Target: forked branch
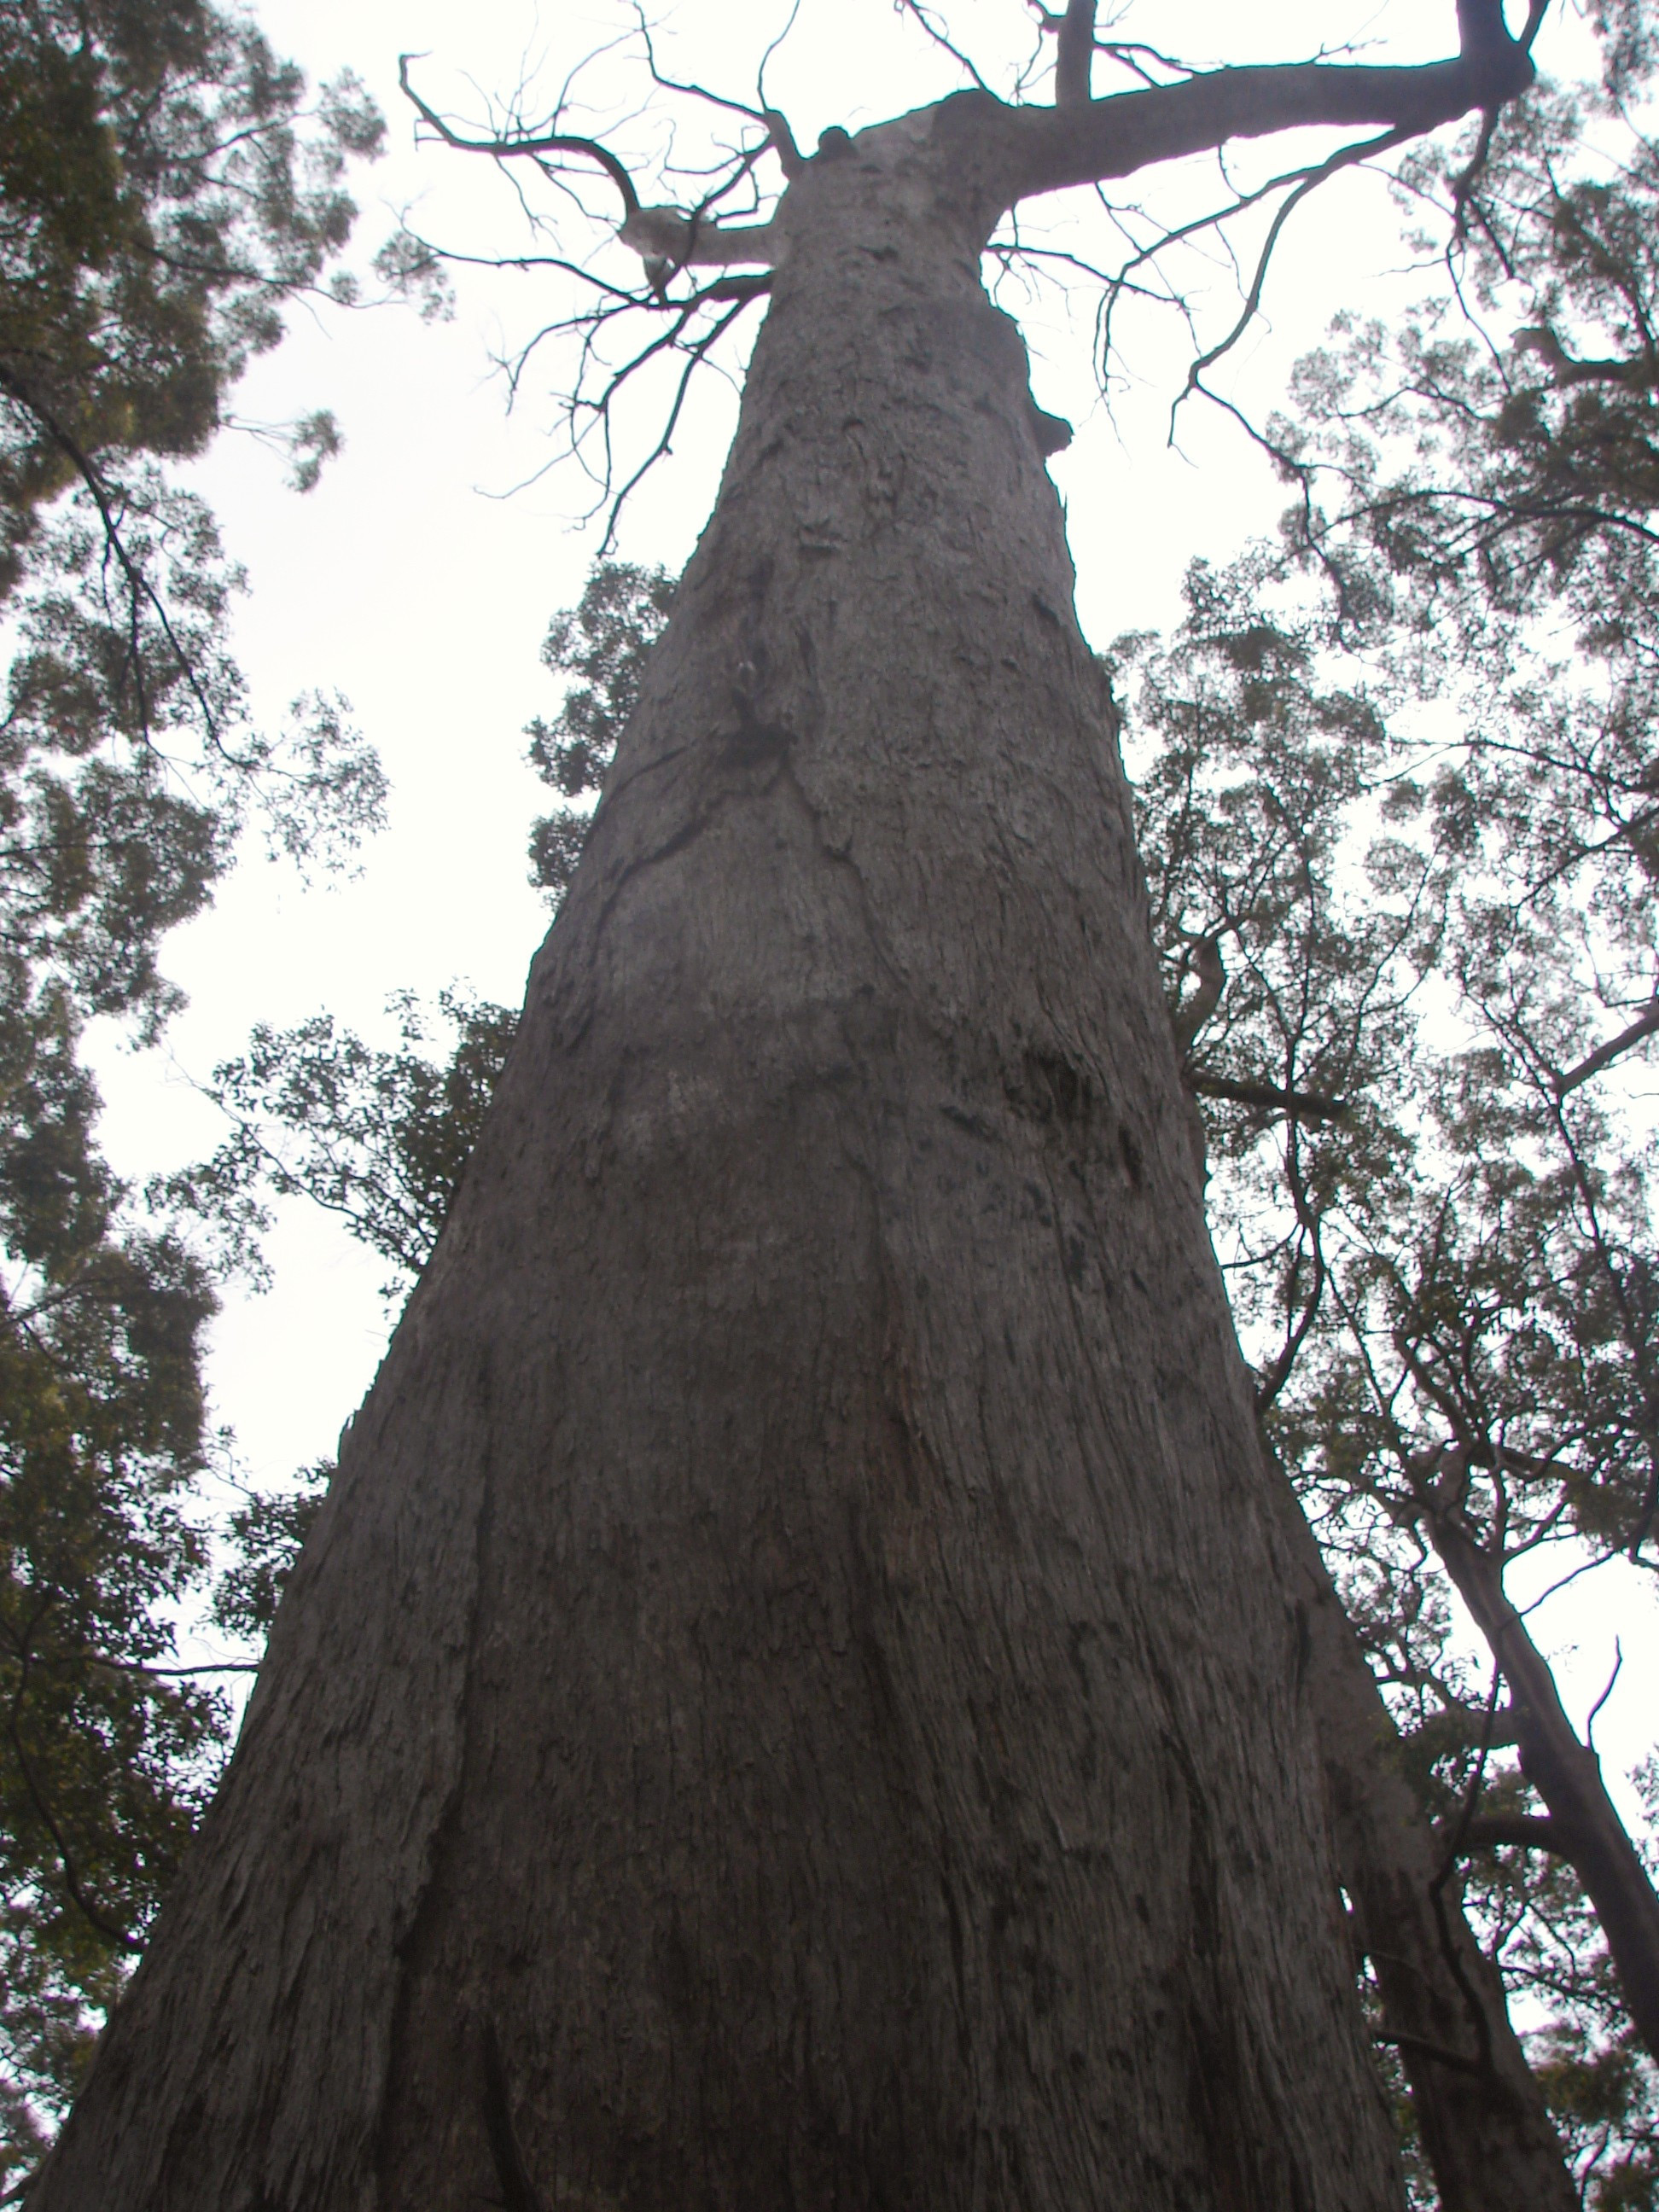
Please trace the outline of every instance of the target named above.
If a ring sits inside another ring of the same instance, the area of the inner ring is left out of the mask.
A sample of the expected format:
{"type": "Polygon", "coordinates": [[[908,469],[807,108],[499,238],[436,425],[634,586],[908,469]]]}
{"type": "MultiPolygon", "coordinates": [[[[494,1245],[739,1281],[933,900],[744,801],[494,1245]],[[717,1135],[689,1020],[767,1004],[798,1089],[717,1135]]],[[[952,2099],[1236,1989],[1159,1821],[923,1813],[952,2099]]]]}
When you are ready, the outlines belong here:
{"type": "Polygon", "coordinates": [[[485,154],[499,160],[528,156],[546,167],[545,155],[558,153],[575,155],[598,163],[617,186],[623,198],[625,220],[639,210],[640,200],[627,167],[616,155],[592,138],[556,131],[471,140],[455,131],[414,88],[409,77],[409,64],[418,57],[405,53],[398,57],[399,87],[427,125],[445,143],[459,150],[485,154]]]}

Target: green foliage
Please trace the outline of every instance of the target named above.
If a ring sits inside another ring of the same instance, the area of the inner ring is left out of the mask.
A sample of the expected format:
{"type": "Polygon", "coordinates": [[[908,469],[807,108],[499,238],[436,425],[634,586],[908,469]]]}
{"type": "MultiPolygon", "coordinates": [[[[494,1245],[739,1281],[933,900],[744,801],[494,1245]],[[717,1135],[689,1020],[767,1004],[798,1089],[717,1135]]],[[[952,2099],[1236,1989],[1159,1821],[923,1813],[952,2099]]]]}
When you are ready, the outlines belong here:
{"type": "MultiPolygon", "coordinates": [[[[1505,114],[1484,168],[1420,155],[1405,172],[1413,211],[1442,207],[1461,285],[1390,331],[1349,326],[1297,374],[1295,417],[1271,432],[1298,495],[1281,539],[1221,575],[1194,572],[1183,627],[1162,651],[1133,641],[1118,659],[1139,687],[1131,725],[1154,925],[1188,1079],[1207,1120],[1212,1217],[1269,1429],[1304,1498],[1406,1737],[1412,1778],[1448,1839],[1537,1808],[1513,1763],[1514,1720],[1462,1642],[1443,1557],[1455,1539],[1498,1578],[1534,1553],[1582,1572],[1616,1553],[1659,1566],[1659,1263],[1652,1200],[1653,1136],[1638,1087],[1659,1030],[1653,519],[1659,173],[1646,141],[1617,125],[1600,94],[1547,93],[1505,114]]],[[[1633,2036],[1572,1867],[1535,1849],[1477,1847],[1464,1854],[1471,1904],[1510,1987],[1546,2018],[1534,2055],[1590,2206],[1652,2205],[1659,2078],[1633,2036]]],[[[1618,8],[1609,74],[1627,89],[1648,66],[1646,11],[1618,8]]]]}
{"type": "MultiPolygon", "coordinates": [[[[664,570],[603,560],[593,568],[576,608],[555,615],[541,651],[544,662],[554,673],[571,679],[560,710],[550,722],[538,718],[528,726],[529,757],[541,778],[570,800],[600,791],[620,733],[636,702],[644,660],[671,614],[675,583],[664,570]]],[[[531,878],[556,908],[568,886],[586,840],[592,811],[565,806],[533,823],[530,842],[531,878]]]]}
{"type": "MultiPolygon", "coordinates": [[[[177,1609],[210,1565],[190,1494],[204,1466],[200,1335],[215,1301],[203,1264],[144,1215],[97,1154],[97,1091],[78,1057],[87,1022],[115,1016],[149,1039],[177,1002],[159,958],[165,933],[205,908],[245,821],[260,820],[271,846],[327,866],[379,820],[385,789],[377,763],[324,696],[301,701],[284,733],[252,729],[227,629],[240,580],[204,507],[167,474],[223,428],[234,380],[282,332],[283,303],[317,287],[349,295],[337,263],[354,218],[343,166],[379,145],[380,121],[358,87],[343,79],[307,113],[304,82],[244,18],[196,0],[21,0],[0,10],[0,596],[7,647],[0,744],[0,2175],[29,2166],[179,1860],[218,1759],[228,1718],[222,1699],[170,1666],[177,1609]]],[[[338,441],[326,416],[282,433],[303,483],[338,441]]]]}
{"type": "Polygon", "coordinates": [[[257,1264],[258,1237],[270,1224],[267,1200],[303,1195],[343,1218],[353,1234],[400,1271],[386,1286],[388,1297],[397,1295],[423,1264],[443,1224],[516,1028],[517,1014],[456,988],[439,994],[436,1021],[454,1040],[441,1065],[422,1049],[432,1036],[432,1019],[407,993],[391,1001],[400,1048],[380,1051],[322,1014],[286,1032],[257,1027],[245,1058],[217,1066],[207,1091],[234,1123],[233,1133],[210,1159],[170,1179],[157,1193],[216,1232],[232,1260],[257,1264]]]}
{"type": "MultiPolygon", "coordinates": [[[[1205,1114],[1216,1238],[1274,1443],[1298,1480],[1352,1617],[1407,1735],[1407,1764],[1430,1814],[1451,1835],[1465,1815],[1534,1809],[1506,1753],[1515,1729],[1462,1652],[1438,1546],[1449,1527],[1479,1547],[1499,1574],[1532,1552],[1572,1542],[1565,1567],[1620,1551],[1654,1559],[1656,1305],[1650,1139],[1618,1097],[1626,1054],[1592,1066],[1600,1012],[1585,975],[1612,976],[1638,901],[1623,883],[1633,860],[1620,840],[1588,833],[1595,793],[1556,763],[1553,808],[1528,800],[1535,765],[1524,756],[1410,739],[1409,690],[1384,656],[1344,661],[1322,609],[1297,601],[1267,550],[1224,574],[1193,572],[1185,623],[1165,647],[1126,640],[1115,664],[1134,690],[1128,742],[1153,923],[1188,1081],[1205,1114]]],[[[1544,2076],[1593,2204],[1644,2204],[1651,2183],[1656,2075],[1632,2038],[1576,1876],[1562,1863],[1510,1849],[1475,1857],[1470,1894],[1510,1985],[1547,2008],[1544,2076]]]]}
{"type": "Polygon", "coordinates": [[[260,1646],[268,1636],[284,1585],[320,1508],[334,1469],[332,1462],[320,1461],[299,1472],[296,1487],[282,1492],[247,1492],[246,1504],[231,1515],[228,1533],[237,1553],[233,1564],[221,1575],[214,1594],[210,1616],[216,1626],[232,1638],[260,1646]]]}

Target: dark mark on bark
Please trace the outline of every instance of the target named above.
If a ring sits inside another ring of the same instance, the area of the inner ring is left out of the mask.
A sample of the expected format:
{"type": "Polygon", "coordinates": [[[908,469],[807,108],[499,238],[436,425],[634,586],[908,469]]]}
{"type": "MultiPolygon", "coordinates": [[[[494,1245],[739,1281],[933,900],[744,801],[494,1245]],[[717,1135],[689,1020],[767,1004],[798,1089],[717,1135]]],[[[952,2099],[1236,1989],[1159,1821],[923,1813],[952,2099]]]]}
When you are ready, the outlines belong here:
{"type": "Polygon", "coordinates": [[[1139,1142],[1127,1123],[1121,1123],[1118,1130],[1118,1146],[1126,1171],[1132,1184],[1138,1189],[1145,1185],[1145,1163],[1139,1142]]]}
{"type": "Polygon", "coordinates": [[[501,2189],[505,2212],[543,2212],[542,2202],[527,2173],[513,2118],[509,2090],[498,2037],[493,2019],[486,2021],[483,2033],[484,2117],[489,2142],[501,2189]]]}
{"type": "Polygon", "coordinates": [[[1059,1121],[1073,1128],[1086,1122],[1093,1103],[1094,1090],[1088,1074],[1060,1054],[1029,1047],[1022,1056],[1020,1077],[1007,1086],[1009,1099],[1022,1111],[1042,1122],[1059,1121]]]}

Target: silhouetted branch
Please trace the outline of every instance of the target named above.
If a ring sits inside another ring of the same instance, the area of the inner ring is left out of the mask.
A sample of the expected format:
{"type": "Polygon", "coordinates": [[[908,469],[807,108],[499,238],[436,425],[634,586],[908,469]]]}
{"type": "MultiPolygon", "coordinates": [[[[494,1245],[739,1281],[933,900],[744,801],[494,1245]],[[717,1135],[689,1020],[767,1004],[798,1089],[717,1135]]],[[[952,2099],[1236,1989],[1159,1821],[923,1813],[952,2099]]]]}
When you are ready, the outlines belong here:
{"type": "Polygon", "coordinates": [[[1659,999],[1656,999],[1632,1024],[1571,1069],[1553,1077],[1551,1086],[1557,1098],[1562,1098],[1617,1060],[1630,1049],[1659,1030],[1659,999]]]}
{"type": "Polygon", "coordinates": [[[597,162],[611,178],[623,197],[625,215],[633,215],[641,204],[629,170],[617,155],[592,138],[557,132],[480,140],[464,138],[414,89],[409,77],[409,64],[418,56],[400,53],[398,65],[400,88],[424,120],[444,143],[459,150],[486,154],[498,159],[541,156],[552,151],[574,154],[597,162]]]}
{"type": "Polygon", "coordinates": [[[1340,1120],[1352,1110],[1349,1101],[1265,1085],[1238,1081],[1188,1068],[1183,1071],[1183,1081],[1194,1093],[1305,1120],[1340,1120]]]}
{"type": "Polygon", "coordinates": [[[1091,66],[1094,52],[1097,11],[1096,0],[1069,0],[1056,32],[1055,106],[1068,106],[1087,104],[1091,95],[1091,66]]]}

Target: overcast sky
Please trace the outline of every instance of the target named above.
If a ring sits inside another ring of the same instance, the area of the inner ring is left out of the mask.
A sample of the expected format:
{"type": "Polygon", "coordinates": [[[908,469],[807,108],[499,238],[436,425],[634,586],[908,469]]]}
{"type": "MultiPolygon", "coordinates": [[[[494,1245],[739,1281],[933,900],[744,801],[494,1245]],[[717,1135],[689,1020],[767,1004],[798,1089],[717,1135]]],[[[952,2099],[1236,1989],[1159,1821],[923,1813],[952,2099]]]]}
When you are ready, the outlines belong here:
{"type": "MultiPolygon", "coordinates": [[[[523,762],[523,724],[557,698],[537,653],[550,614],[577,597],[600,534],[580,520],[588,489],[568,463],[550,468],[556,357],[532,364],[510,416],[493,362],[557,309],[546,273],[464,273],[453,322],[424,326],[403,307],[296,314],[289,339],[234,395],[239,417],[273,422],[325,405],[339,417],[346,449],[305,500],[283,489],[281,464],[253,439],[227,435],[195,474],[251,580],[238,641],[262,720],[313,686],[343,691],[392,778],[391,822],[354,881],[306,890],[288,870],[250,856],[206,917],[168,940],[166,966],[190,996],[161,1054],[99,1053],[110,1154],[135,1174],[201,1155],[223,1132],[189,1083],[241,1048],[253,1020],[289,1024],[321,1010],[383,1038],[386,995],[462,981],[515,1004],[545,915],[525,879],[526,830],[545,795],[523,762]]],[[[1039,402],[1078,424],[1075,444],[1054,463],[1079,568],[1079,611],[1093,641],[1175,617],[1182,570],[1195,553],[1223,557],[1274,520],[1284,495],[1242,434],[1213,410],[1188,408],[1171,447],[1168,412],[1187,361],[1179,331],[1143,320],[1129,332],[1129,382],[1109,413],[1096,392],[1090,351],[1095,301],[1003,301],[1025,319],[1039,402]]],[[[453,113],[482,121],[492,96],[556,89],[572,62],[626,25],[628,9],[604,0],[536,9],[518,0],[264,0],[256,9],[275,46],[319,81],[350,66],[369,84],[389,118],[388,155],[358,179],[362,262],[406,205],[431,233],[479,252],[525,250],[519,210],[489,165],[416,144],[396,79],[399,50],[422,53],[421,82],[453,113]]],[[[371,1380],[387,1333],[380,1263],[314,1211],[288,1208],[270,1246],[276,1286],[261,1298],[233,1294],[215,1330],[211,1373],[217,1418],[233,1425],[246,1471],[267,1486],[326,1453],[371,1380]]],[[[1339,307],[1385,314],[1410,286],[1395,219],[1380,184],[1357,175],[1332,185],[1299,216],[1272,274],[1266,321],[1229,364],[1224,383],[1261,416],[1339,307]]],[[[802,0],[795,30],[769,65],[768,92],[809,147],[825,125],[868,122],[951,88],[951,65],[886,0],[802,0]]],[[[1201,58],[1295,58],[1336,36],[1368,36],[1392,60],[1430,58],[1453,40],[1453,0],[1266,0],[1249,9],[1200,0],[1163,0],[1141,12],[1151,33],[1201,58]]],[[[1559,1599],[1546,1617],[1571,1701],[1582,1716],[1607,1680],[1616,1626],[1630,1656],[1597,1734],[1620,1772],[1650,1747],[1656,1618],[1645,1589],[1598,1579],[1592,1607],[1559,1599]]],[[[678,568],[707,516],[734,416],[734,386],[710,376],[662,466],[624,518],[621,551],[678,568]]],[[[750,99],[758,54],[787,16],[787,0],[684,0],[659,10],[665,65],[750,99]]],[[[1030,49],[1030,11],[1013,0],[952,0],[948,20],[990,76],[1030,49]]],[[[658,143],[619,79],[593,80],[606,125],[634,151],[658,143]]],[[[1571,21],[1547,32],[1559,57],[1584,51],[1571,21]]],[[[1242,174],[1285,166],[1284,146],[1243,161],[1242,174]]],[[[1056,235],[1077,214],[1061,201],[1038,212],[1056,235]]],[[[1224,328],[1224,271],[1214,270],[1212,313],[1224,328]]]]}

